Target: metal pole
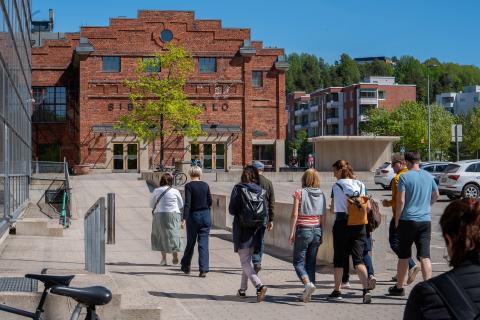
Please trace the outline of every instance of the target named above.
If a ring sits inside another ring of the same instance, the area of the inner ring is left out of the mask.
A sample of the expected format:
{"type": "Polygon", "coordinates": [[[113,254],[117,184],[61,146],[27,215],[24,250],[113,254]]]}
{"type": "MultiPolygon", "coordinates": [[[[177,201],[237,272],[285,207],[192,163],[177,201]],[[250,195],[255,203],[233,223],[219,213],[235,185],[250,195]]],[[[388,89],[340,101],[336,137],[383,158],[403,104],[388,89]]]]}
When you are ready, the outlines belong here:
{"type": "Polygon", "coordinates": [[[457,163],[460,159],[459,158],[459,146],[458,129],[458,125],[455,125],[455,137],[456,143],[457,159],[457,163]]]}
{"type": "Polygon", "coordinates": [[[431,112],[430,99],[430,95],[429,70],[427,66],[427,93],[428,113],[428,161],[431,161],[431,112]]]}
{"type": "Polygon", "coordinates": [[[107,232],[107,244],[115,244],[115,193],[108,193],[107,196],[107,201],[108,205],[107,210],[107,225],[108,223],[107,232]]]}

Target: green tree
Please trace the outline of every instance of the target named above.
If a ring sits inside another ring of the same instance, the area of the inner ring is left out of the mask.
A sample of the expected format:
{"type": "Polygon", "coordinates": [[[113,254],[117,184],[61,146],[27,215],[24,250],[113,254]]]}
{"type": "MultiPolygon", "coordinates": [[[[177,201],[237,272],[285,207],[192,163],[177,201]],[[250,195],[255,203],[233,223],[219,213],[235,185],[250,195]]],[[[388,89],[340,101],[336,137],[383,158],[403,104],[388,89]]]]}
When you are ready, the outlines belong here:
{"type": "MultiPolygon", "coordinates": [[[[400,106],[392,112],[379,108],[370,110],[367,114],[369,120],[362,125],[362,133],[367,134],[394,136],[401,136],[401,141],[394,146],[395,150],[399,151],[400,147],[404,146],[407,151],[420,151],[425,160],[428,156],[428,110],[426,106],[420,103],[414,102],[402,102],[400,106]]],[[[435,156],[438,152],[442,155],[448,154],[450,143],[450,129],[455,120],[452,115],[439,106],[433,105],[431,111],[431,143],[432,155],[435,156]]]]}
{"type": "Polygon", "coordinates": [[[415,58],[411,56],[402,56],[398,61],[396,65],[394,74],[398,83],[407,84],[416,84],[417,100],[426,103],[427,101],[427,73],[426,75],[427,70],[426,66],[422,64],[415,58]]]}
{"type": "Polygon", "coordinates": [[[345,53],[341,55],[340,60],[336,68],[336,73],[340,81],[342,86],[347,86],[360,81],[361,74],[359,68],[358,63],[353,60],[350,56],[345,53]]]}
{"type": "Polygon", "coordinates": [[[307,159],[308,154],[312,152],[312,147],[311,143],[308,142],[308,134],[306,129],[304,129],[297,132],[295,140],[291,141],[290,144],[290,154],[293,154],[293,149],[297,150],[297,158],[299,162],[299,165],[305,165],[306,157],[307,159]]]}
{"type": "Polygon", "coordinates": [[[392,65],[380,60],[374,60],[373,62],[369,63],[359,64],[359,66],[361,73],[362,78],[365,78],[369,76],[393,76],[394,74],[394,69],[392,65]]]}
{"type": "Polygon", "coordinates": [[[118,126],[129,130],[144,142],[155,142],[158,133],[160,139],[160,163],[163,164],[164,156],[164,137],[173,134],[180,136],[196,137],[201,134],[201,125],[197,116],[202,113],[201,107],[191,104],[184,90],[187,78],[193,73],[194,65],[192,57],[184,48],[168,45],[164,51],[153,58],[138,61],[137,79],[133,81],[125,80],[125,86],[131,89],[130,98],[134,109],[128,114],[121,117],[118,126]],[[150,72],[154,70],[161,70],[161,72],[150,72]]]}
{"type": "Polygon", "coordinates": [[[468,152],[475,158],[479,158],[480,148],[480,108],[476,107],[469,111],[469,113],[467,114],[463,123],[463,141],[462,143],[465,147],[468,152]]]}

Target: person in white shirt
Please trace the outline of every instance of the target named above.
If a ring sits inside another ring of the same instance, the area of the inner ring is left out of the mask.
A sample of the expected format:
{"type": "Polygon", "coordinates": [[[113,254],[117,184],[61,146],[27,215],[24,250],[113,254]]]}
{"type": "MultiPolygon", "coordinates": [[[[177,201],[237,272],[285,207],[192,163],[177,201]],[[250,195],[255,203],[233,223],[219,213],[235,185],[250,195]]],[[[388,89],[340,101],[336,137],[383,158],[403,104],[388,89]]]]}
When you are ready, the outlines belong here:
{"type": "Polygon", "coordinates": [[[160,265],[164,266],[167,265],[167,253],[173,254],[172,264],[179,264],[178,252],[182,250],[182,244],[180,236],[180,227],[183,228],[182,215],[183,201],[180,192],[176,189],[172,188],[173,180],[173,176],[169,173],[164,173],[160,180],[160,187],[155,189],[152,194],[150,201],[150,206],[152,209],[153,218],[152,223],[151,244],[152,250],[161,252],[162,257],[160,265]]]}

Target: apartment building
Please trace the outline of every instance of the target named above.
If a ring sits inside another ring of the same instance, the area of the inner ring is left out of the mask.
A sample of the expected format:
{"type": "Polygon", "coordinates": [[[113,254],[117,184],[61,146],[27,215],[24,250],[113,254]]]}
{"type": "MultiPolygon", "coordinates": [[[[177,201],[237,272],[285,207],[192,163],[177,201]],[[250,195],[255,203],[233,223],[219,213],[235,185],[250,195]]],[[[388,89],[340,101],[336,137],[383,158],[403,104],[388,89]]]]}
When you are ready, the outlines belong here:
{"type": "Polygon", "coordinates": [[[465,86],[463,92],[453,92],[443,93],[436,95],[436,104],[442,106],[448,111],[455,115],[459,115],[461,114],[465,115],[472,109],[479,106],[480,92],[480,85],[472,85],[470,86],[465,86]]]}
{"type": "Polygon", "coordinates": [[[289,113],[289,137],[293,137],[299,130],[307,129],[309,137],[332,135],[360,135],[360,123],[367,120],[366,113],[373,108],[382,108],[391,111],[403,101],[416,101],[416,85],[397,84],[394,77],[370,76],[363,82],[344,87],[331,87],[317,90],[309,94],[302,92],[295,92],[288,95],[287,102],[289,113]]]}

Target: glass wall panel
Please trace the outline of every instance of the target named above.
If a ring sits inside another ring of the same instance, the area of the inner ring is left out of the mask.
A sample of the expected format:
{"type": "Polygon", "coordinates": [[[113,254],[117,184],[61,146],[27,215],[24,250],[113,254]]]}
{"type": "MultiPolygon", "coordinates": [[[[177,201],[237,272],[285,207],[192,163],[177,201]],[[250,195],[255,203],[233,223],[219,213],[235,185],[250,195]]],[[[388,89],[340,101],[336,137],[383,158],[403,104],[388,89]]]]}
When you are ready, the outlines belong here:
{"type": "Polygon", "coordinates": [[[31,69],[30,24],[31,0],[0,0],[0,44],[0,230],[3,232],[6,219],[14,218],[21,212],[28,200],[28,186],[30,170],[31,150],[31,104],[32,100],[31,93],[31,69]]]}

